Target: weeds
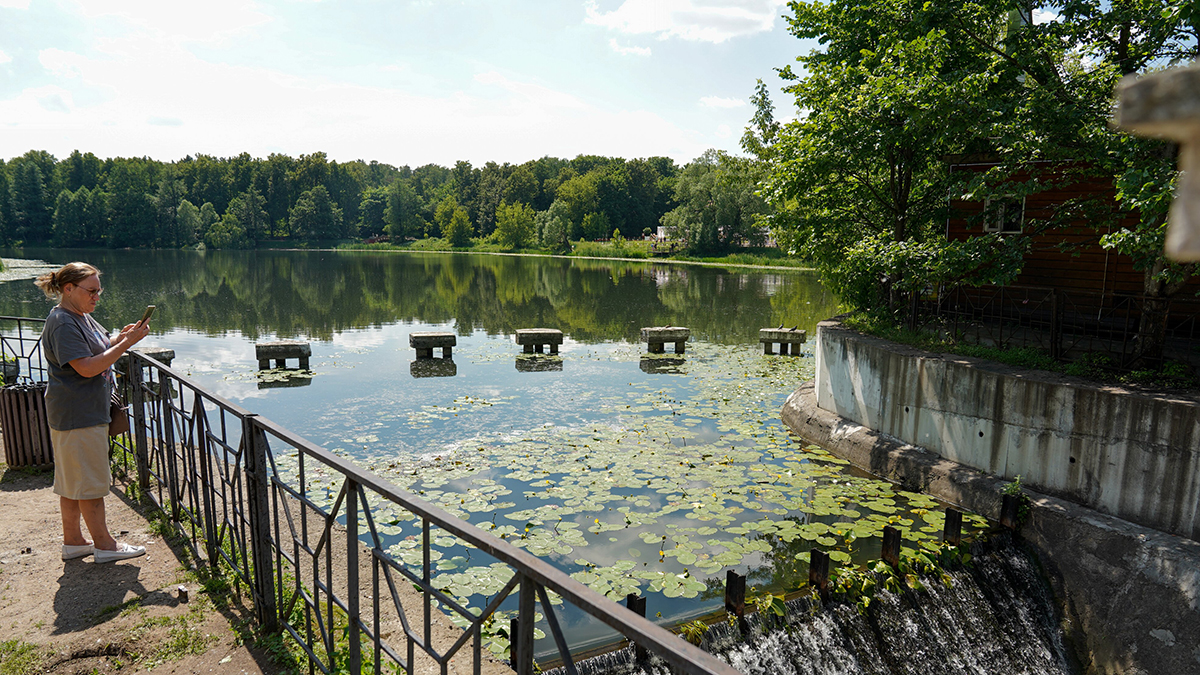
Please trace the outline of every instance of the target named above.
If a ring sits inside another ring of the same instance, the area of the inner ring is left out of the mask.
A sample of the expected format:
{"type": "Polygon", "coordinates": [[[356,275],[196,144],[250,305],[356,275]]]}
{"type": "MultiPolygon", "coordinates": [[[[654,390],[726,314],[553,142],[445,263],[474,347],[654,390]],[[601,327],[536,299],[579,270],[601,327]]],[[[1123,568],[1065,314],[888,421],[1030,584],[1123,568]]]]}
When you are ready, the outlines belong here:
{"type": "Polygon", "coordinates": [[[36,672],[40,672],[43,659],[43,655],[37,646],[15,639],[7,641],[0,642],[0,675],[32,675],[36,672]]]}
{"type": "Polygon", "coordinates": [[[1031,501],[1029,497],[1023,490],[1021,483],[1021,476],[1018,474],[1012,483],[1006,484],[1001,494],[1017,496],[1019,500],[1017,508],[1016,523],[1018,529],[1028,521],[1031,508],[1031,501]]]}

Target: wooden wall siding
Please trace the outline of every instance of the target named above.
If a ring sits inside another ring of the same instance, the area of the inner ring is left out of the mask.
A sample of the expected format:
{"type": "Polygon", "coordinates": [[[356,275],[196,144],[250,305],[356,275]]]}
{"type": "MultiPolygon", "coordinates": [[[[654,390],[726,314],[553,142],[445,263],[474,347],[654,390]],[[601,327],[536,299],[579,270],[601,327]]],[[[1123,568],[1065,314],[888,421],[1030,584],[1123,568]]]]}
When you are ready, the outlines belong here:
{"type": "MultiPolygon", "coordinates": [[[[1109,230],[1083,221],[1078,221],[1033,237],[1032,244],[1023,271],[1014,281],[1016,285],[1050,287],[1056,289],[1139,295],[1144,292],[1144,277],[1142,272],[1134,269],[1131,257],[1100,247],[1099,238],[1109,230]],[[1072,245],[1067,251],[1062,248],[1063,243],[1072,245]]],[[[1046,219],[1052,214],[1054,207],[1069,199],[1100,194],[1113,200],[1115,193],[1111,181],[1098,179],[1078,182],[1068,187],[1051,189],[1025,198],[1025,219],[1046,219]]],[[[946,236],[953,241],[983,234],[982,224],[968,227],[969,218],[980,214],[985,206],[982,202],[951,200],[951,215],[947,221],[946,236]]],[[[951,165],[951,172],[981,172],[987,170],[991,165],[951,165]]],[[[1194,279],[1182,293],[1191,296],[1200,290],[1200,279],[1194,279]]],[[[1136,224],[1136,217],[1128,217],[1120,223],[1131,228],[1136,224]]],[[[1029,179],[1029,174],[1018,174],[1014,180],[1023,181],[1029,179]]]]}

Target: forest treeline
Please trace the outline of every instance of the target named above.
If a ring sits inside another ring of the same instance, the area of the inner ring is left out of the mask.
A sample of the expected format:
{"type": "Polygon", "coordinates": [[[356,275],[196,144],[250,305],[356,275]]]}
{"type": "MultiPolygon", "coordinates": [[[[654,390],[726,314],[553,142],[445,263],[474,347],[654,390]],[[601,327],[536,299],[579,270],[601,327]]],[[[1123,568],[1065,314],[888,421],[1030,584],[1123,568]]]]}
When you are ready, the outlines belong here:
{"type": "Polygon", "coordinates": [[[246,153],[225,159],[201,154],[170,163],[144,158],[102,158],[77,150],[61,161],[46,151],[33,150],[0,164],[0,240],[1,244],[175,248],[204,244],[208,248],[252,248],[262,241],[324,242],[386,235],[396,242],[441,236],[457,247],[485,237],[510,249],[533,248],[564,250],[579,239],[639,238],[665,223],[695,251],[712,251],[761,238],[764,204],[754,191],[759,178],[754,161],[711,150],[682,168],[666,156],[633,160],[584,154],[570,160],[546,157],[517,165],[489,162],[478,168],[463,160],[450,167],[430,164],[414,169],[371,161],[335,162],[320,151],[295,158],[277,153],[261,160],[246,153]]]}

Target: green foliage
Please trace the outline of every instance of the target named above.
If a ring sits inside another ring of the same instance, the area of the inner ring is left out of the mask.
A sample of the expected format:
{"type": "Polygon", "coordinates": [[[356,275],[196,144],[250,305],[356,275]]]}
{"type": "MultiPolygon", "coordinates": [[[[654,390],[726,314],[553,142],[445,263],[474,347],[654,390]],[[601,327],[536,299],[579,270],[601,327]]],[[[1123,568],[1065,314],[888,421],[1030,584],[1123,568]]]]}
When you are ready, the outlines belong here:
{"type": "Polygon", "coordinates": [[[227,212],[219,221],[210,227],[204,235],[203,242],[207,248],[216,249],[234,249],[247,248],[249,243],[245,232],[235,214],[227,212]]]}
{"type": "MultiPolygon", "coordinates": [[[[745,139],[746,150],[772,161],[766,193],[782,211],[772,221],[780,244],[834,275],[848,255],[896,257],[882,243],[933,242],[945,224],[946,195],[974,201],[1114,179],[1119,203],[1114,207],[1103,192],[1067,201],[1027,220],[1026,231],[1038,233],[1083,223],[1090,227],[1116,226],[1131,214],[1139,223],[1105,236],[1104,244],[1129,254],[1147,275],[1147,292],[1166,297],[1179,290],[1175,282],[1196,272],[1194,266],[1172,266],[1161,259],[1163,214],[1177,175],[1172,154],[1159,141],[1131,138],[1111,128],[1112,96],[1118,78],[1198,56],[1193,10],[1150,2],[1109,3],[1069,2],[1056,7],[1060,20],[1036,23],[1029,16],[1017,21],[1012,5],[990,0],[959,0],[941,4],[902,0],[793,2],[790,29],[798,38],[818,38],[820,46],[798,59],[804,71],[782,70],[802,117],[780,129],[771,145],[772,113],[763,91],[756,92],[757,112],[745,139]],[[995,158],[999,165],[968,180],[949,176],[944,156],[982,154],[995,158]]],[[[877,276],[874,262],[858,260],[848,302],[868,308],[910,274],[903,266],[877,276]]]]}
{"type": "Polygon", "coordinates": [[[606,214],[602,212],[592,212],[586,214],[581,221],[581,228],[582,238],[589,240],[597,240],[607,238],[609,230],[610,222],[606,214]]]}
{"type": "Polygon", "coordinates": [[[593,242],[581,240],[573,244],[570,255],[605,258],[617,258],[642,259],[650,257],[649,244],[639,241],[631,241],[627,240],[604,242],[593,242]]]}
{"type": "Polygon", "coordinates": [[[938,288],[959,285],[1004,284],[1012,281],[1020,271],[1029,239],[991,234],[958,241],[949,241],[939,236],[931,236],[925,241],[893,241],[890,234],[884,233],[865,237],[841,250],[840,264],[829,267],[825,279],[835,293],[852,307],[877,308],[887,304],[889,290],[907,293],[919,293],[938,288]]]}
{"type": "Polygon", "coordinates": [[[767,212],[767,205],[757,192],[763,169],[757,162],[732,156],[722,151],[708,150],[686,167],[676,180],[674,196],[679,205],[663,216],[662,222],[671,236],[685,241],[688,251],[695,254],[725,251],[735,245],[745,242],[760,244],[765,232],[763,218],[767,212]]]}
{"type": "Polygon", "coordinates": [[[570,250],[570,242],[568,236],[571,228],[568,209],[565,203],[556,199],[547,210],[536,215],[536,226],[538,230],[540,245],[551,252],[564,252],[570,250]]]}
{"type": "Polygon", "coordinates": [[[265,237],[269,228],[268,216],[266,210],[266,200],[252,185],[248,190],[231,200],[226,213],[232,213],[236,218],[250,244],[265,237]]]}
{"type": "Polygon", "coordinates": [[[422,215],[423,209],[422,199],[407,180],[396,180],[387,187],[385,211],[386,233],[395,240],[402,240],[406,238],[419,238],[427,234],[427,224],[422,215]]]}
{"type": "Polygon", "coordinates": [[[441,232],[443,238],[449,242],[451,246],[458,248],[467,246],[473,233],[467,210],[459,206],[454,197],[448,196],[438,205],[435,215],[435,220],[441,232]]]}
{"type": "Polygon", "coordinates": [[[1024,491],[1021,484],[1022,476],[1018,475],[1011,483],[1007,483],[1002,490],[1002,494],[1016,496],[1019,498],[1016,517],[1016,524],[1018,528],[1028,522],[1029,517],[1031,510],[1031,501],[1028,495],[1024,491]]]}
{"type": "Polygon", "coordinates": [[[537,236],[534,210],[529,205],[518,203],[509,204],[502,201],[497,210],[497,216],[496,229],[494,235],[501,244],[510,250],[524,249],[536,244],[537,236]]]}
{"type": "Polygon", "coordinates": [[[307,241],[325,240],[339,238],[342,234],[342,210],[331,200],[328,190],[321,184],[304,192],[289,213],[289,219],[291,231],[307,241]]]}

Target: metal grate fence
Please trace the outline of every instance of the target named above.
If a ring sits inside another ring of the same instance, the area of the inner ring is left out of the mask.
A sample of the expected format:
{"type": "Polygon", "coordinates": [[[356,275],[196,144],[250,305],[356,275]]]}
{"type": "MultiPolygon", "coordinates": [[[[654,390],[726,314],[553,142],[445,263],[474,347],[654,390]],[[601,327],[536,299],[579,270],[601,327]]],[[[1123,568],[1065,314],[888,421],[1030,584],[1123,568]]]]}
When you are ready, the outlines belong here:
{"type": "Polygon", "coordinates": [[[123,377],[131,407],[132,455],[142,492],[168,516],[202,564],[227,566],[249,589],[258,620],[266,631],[285,631],[303,648],[310,672],[480,673],[499,664],[484,657],[485,645],[501,634],[511,642],[510,660],[519,675],[534,673],[535,632],[548,634],[566,671],[576,672],[559,618],[565,607],[594,617],[683,673],[734,675],[729,665],[592,590],[546,562],[458,518],[313,443],[202,388],[158,361],[134,352],[123,377]],[[447,540],[510,569],[512,576],[481,606],[469,606],[437,583],[434,542],[447,540]],[[403,522],[421,542],[417,564],[400,560],[387,549],[395,522],[403,522]]]}

